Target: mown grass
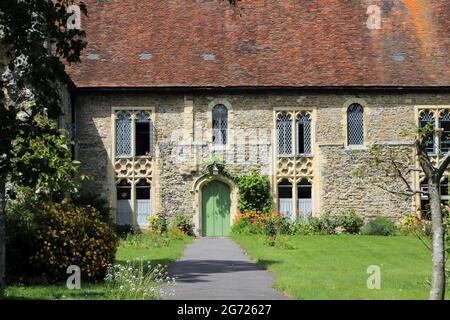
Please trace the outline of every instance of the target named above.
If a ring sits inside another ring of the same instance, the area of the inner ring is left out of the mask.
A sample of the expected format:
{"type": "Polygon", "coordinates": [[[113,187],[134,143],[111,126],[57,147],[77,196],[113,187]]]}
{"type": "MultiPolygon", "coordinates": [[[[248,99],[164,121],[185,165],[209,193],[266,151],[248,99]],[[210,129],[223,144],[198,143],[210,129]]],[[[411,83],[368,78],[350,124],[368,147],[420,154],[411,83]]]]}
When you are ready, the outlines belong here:
{"type": "Polygon", "coordinates": [[[274,288],[287,293],[292,299],[427,299],[429,288],[428,282],[431,275],[431,253],[417,238],[396,236],[392,237],[339,235],[331,236],[289,236],[287,242],[295,249],[282,249],[265,245],[260,236],[232,236],[236,241],[250,256],[274,275],[275,279],[274,288]],[[380,266],[381,272],[381,289],[367,289],[367,280],[370,275],[366,272],[370,265],[380,266]]]}
{"type": "MultiPolygon", "coordinates": [[[[5,293],[6,299],[74,299],[104,299],[106,294],[104,282],[96,283],[86,283],[82,281],[80,290],[68,290],[65,283],[58,285],[27,285],[15,284],[7,286],[5,293]]],[[[128,260],[133,260],[140,257],[145,262],[149,261],[154,265],[159,264],[166,265],[173,261],[177,260],[181,255],[186,245],[192,241],[193,237],[185,237],[187,238],[176,240],[170,240],[167,245],[151,247],[143,244],[142,247],[138,242],[131,246],[128,245],[123,241],[116,252],[116,263],[124,263],[128,260]]]]}

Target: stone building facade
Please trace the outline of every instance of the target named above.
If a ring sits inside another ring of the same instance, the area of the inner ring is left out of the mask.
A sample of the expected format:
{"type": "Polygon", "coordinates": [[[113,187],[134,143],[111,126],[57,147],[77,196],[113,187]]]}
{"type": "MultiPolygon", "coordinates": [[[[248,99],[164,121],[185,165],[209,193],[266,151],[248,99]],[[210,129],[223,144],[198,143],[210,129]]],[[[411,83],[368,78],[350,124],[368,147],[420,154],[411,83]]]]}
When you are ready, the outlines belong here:
{"type": "MultiPolygon", "coordinates": [[[[75,130],[75,156],[82,162],[82,172],[92,177],[82,190],[99,192],[109,200],[112,215],[118,223],[145,226],[149,216],[161,212],[183,212],[193,217],[197,234],[210,235],[205,230],[220,206],[226,206],[225,215],[228,224],[237,212],[237,199],[239,191],[233,181],[219,174],[212,179],[205,176],[205,163],[215,156],[223,157],[227,170],[244,173],[254,170],[270,178],[275,210],[295,219],[328,212],[337,213],[353,210],[367,218],[380,215],[395,219],[406,213],[418,212],[426,200],[420,197],[402,198],[378,186],[387,184],[394,189],[402,188],[375,170],[369,170],[362,176],[354,173],[368,168],[368,150],[375,144],[401,150],[414,157],[411,141],[404,133],[420,120],[433,121],[445,131],[447,125],[445,111],[450,109],[450,76],[447,41],[449,4],[434,0],[413,9],[409,1],[373,1],[369,4],[380,6],[382,23],[373,29],[367,24],[369,3],[363,0],[359,3],[291,0],[275,1],[244,1],[236,8],[223,1],[104,1],[88,0],[89,19],[83,19],[81,25],[88,35],[88,47],[80,65],[68,69],[75,87],[72,93],[72,125],[75,130]]],[[[410,176],[410,182],[417,188],[423,187],[419,173],[410,176]]]]}
{"type": "MultiPolygon", "coordinates": [[[[151,212],[155,213],[161,210],[186,213],[196,217],[196,228],[200,232],[199,206],[196,187],[204,172],[203,163],[209,159],[213,152],[224,156],[227,168],[244,173],[255,169],[271,178],[275,203],[274,210],[278,210],[278,184],[287,179],[292,185],[293,217],[301,216],[300,209],[295,207],[297,187],[303,178],[311,183],[312,215],[319,215],[323,212],[340,213],[351,209],[367,217],[379,215],[395,218],[418,209],[420,204],[414,199],[403,199],[368,183],[368,177],[362,178],[354,174],[354,170],[367,165],[367,150],[373,143],[410,148],[411,141],[402,133],[418,121],[418,109],[428,109],[431,105],[450,109],[450,94],[446,93],[357,93],[249,92],[179,93],[86,93],[78,96],[76,106],[77,149],[76,156],[82,163],[82,171],[93,177],[84,188],[107,195],[115,212],[116,206],[116,186],[121,177],[129,178],[140,175],[132,167],[141,168],[139,161],[121,163],[114,153],[115,143],[114,129],[117,112],[127,110],[144,110],[150,112],[153,126],[152,153],[142,164],[146,168],[142,176],[148,179],[151,187],[151,212]],[[277,115],[282,111],[293,112],[307,112],[311,114],[311,154],[307,156],[278,156],[277,115]],[[347,108],[354,103],[360,104],[364,111],[364,145],[347,145],[347,108]],[[212,141],[212,106],[225,105],[228,110],[228,143],[222,146],[215,146],[212,141]]],[[[371,177],[381,181],[384,177],[371,177]]]]}

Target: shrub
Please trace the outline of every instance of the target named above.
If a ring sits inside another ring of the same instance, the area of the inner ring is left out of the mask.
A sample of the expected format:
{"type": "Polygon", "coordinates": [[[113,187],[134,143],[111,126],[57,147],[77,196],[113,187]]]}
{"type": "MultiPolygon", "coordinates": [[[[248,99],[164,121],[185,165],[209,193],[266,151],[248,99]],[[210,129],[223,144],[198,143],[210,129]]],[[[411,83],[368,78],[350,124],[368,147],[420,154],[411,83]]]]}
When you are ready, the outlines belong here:
{"type": "Polygon", "coordinates": [[[277,213],[269,214],[254,212],[248,212],[244,214],[238,214],[233,224],[231,229],[233,234],[264,234],[270,236],[276,234],[291,234],[291,223],[289,219],[277,213]]]}
{"type": "Polygon", "coordinates": [[[149,218],[149,230],[152,232],[162,234],[167,232],[168,228],[168,218],[163,214],[159,214],[155,215],[151,215],[149,218]]]}
{"type": "Polygon", "coordinates": [[[235,178],[239,189],[238,202],[238,208],[240,212],[253,212],[270,213],[272,209],[272,197],[270,183],[268,177],[260,175],[255,171],[253,171],[248,175],[242,175],[235,178]]]}
{"type": "MultiPolygon", "coordinates": [[[[9,202],[5,212],[6,216],[6,274],[9,281],[13,281],[18,277],[28,274],[33,274],[33,267],[28,259],[37,252],[36,233],[36,223],[34,217],[34,206],[37,206],[32,200],[28,199],[22,202],[9,202]]],[[[26,279],[17,279],[23,281],[26,279]]]]}
{"type": "Polygon", "coordinates": [[[431,222],[427,220],[422,219],[416,215],[408,214],[410,215],[405,215],[401,218],[400,222],[400,226],[399,230],[402,235],[415,236],[431,236],[431,222]]]}
{"type": "Polygon", "coordinates": [[[362,229],[362,233],[366,235],[371,235],[390,236],[395,235],[396,231],[396,228],[392,221],[384,217],[376,217],[368,222],[362,229]]]}
{"type": "Polygon", "coordinates": [[[112,220],[111,216],[110,207],[107,199],[101,195],[94,192],[83,192],[76,194],[72,195],[72,201],[75,206],[83,207],[90,206],[96,209],[99,213],[102,221],[110,225],[112,224],[112,220]]]}
{"type": "Polygon", "coordinates": [[[183,213],[175,213],[170,219],[169,224],[171,228],[177,228],[187,235],[193,235],[194,233],[194,227],[192,221],[190,217],[183,213]]]}
{"type": "Polygon", "coordinates": [[[315,234],[315,230],[312,224],[307,221],[301,220],[291,225],[291,234],[298,235],[313,235],[315,234]]]}
{"type": "Polygon", "coordinates": [[[310,217],[309,222],[312,226],[316,234],[336,234],[338,225],[338,221],[337,217],[328,213],[324,213],[319,217],[310,217]]]}
{"type": "Polygon", "coordinates": [[[61,280],[67,278],[66,268],[71,265],[76,265],[80,267],[83,279],[90,280],[103,279],[108,265],[114,262],[117,245],[117,237],[111,228],[105,223],[101,221],[100,215],[94,207],[79,207],[66,203],[45,205],[35,213],[37,227],[36,234],[38,250],[31,258],[33,265],[50,279],[61,280]]]}
{"type": "Polygon", "coordinates": [[[18,242],[17,236],[10,237],[7,244],[10,260],[8,261],[9,269],[9,275],[13,279],[18,279],[24,282],[33,281],[37,278],[47,282],[59,281],[67,278],[66,270],[69,265],[76,265],[80,267],[83,280],[97,280],[103,278],[108,264],[114,261],[117,243],[115,232],[109,228],[107,224],[101,221],[98,211],[91,207],[80,207],[63,202],[58,204],[23,204],[26,208],[21,215],[16,213],[22,205],[18,205],[8,213],[8,227],[10,236],[21,229],[23,240],[18,242]]]}
{"type": "Polygon", "coordinates": [[[363,226],[364,222],[362,218],[355,213],[354,211],[350,211],[350,212],[337,216],[337,221],[336,222],[337,226],[342,228],[344,232],[352,234],[358,234],[363,226]]]}
{"type": "Polygon", "coordinates": [[[139,259],[134,261],[127,261],[126,265],[118,264],[108,266],[107,273],[105,277],[107,297],[114,300],[153,300],[161,298],[163,296],[171,295],[174,293],[166,291],[169,288],[175,286],[175,279],[168,276],[163,266],[159,265],[152,267],[150,263],[144,264],[143,260],[139,259]]]}
{"type": "Polygon", "coordinates": [[[263,232],[262,228],[262,224],[258,222],[262,213],[250,212],[245,214],[238,214],[233,223],[231,227],[231,234],[262,234],[263,232]]]}

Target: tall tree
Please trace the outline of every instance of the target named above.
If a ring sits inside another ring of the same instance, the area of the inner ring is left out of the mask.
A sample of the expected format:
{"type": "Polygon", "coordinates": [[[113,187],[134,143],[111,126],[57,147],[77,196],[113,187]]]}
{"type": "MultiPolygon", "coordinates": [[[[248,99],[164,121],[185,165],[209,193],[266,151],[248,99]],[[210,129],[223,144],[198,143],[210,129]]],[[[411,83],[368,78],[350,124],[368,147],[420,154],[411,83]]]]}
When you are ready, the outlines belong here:
{"type": "Polygon", "coordinates": [[[0,173],[0,292],[5,288],[5,213],[5,185],[7,181],[16,181],[29,186],[45,185],[52,177],[54,167],[46,160],[32,162],[34,171],[24,164],[32,158],[34,154],[31,149],[36,141],[54,141],[50,136],[59,136],[56,128],[42,119],[55,119],[61,114],[60,87],[68,83],[68,77],[64,70],[64,63],[75,63],[80,61],[80,55],[86,44],[84,40],[85,32],[67,25],[74,17],[67,9],[72,5],[77,5],[81,13],[86,14],[86,7],[83,2],[72,0],[1,0],[0,5],[0,173]]]}
{"type": "MultiPolygon", "coordinates": [[[[374,145],[370,151],[371,155],[370,159],[371,167],[383,171],[382,176],[390,177],[397,182],[395,188],[387,187],[385,183],[377,183],[379,187],[389,192],[405,197],[412,197],[418,194],[429,196],[432,228],[432,241],[431,245],[432,253],[432,268],[431,287],[429,295],[429,300],[443,300],[445,296],[446,277],[445,260],[446,256],[445,242],[444,211],[441,202],[441,197],[440,182],[444,173],[450,164],[450,152],[444,155],[438,163],[434,164],[427,149],[436,141],[433,137],[442,133],[439,129],[434,129],[433,125],[428,124],[423,127],[414,129],[414,133],[409,133],[408,136],[413,137],[413,147],[415,155],[415,159],[410,156],[410,148],[399,150],[395,148],[389,147],[384,148],[379,145],[374,145]],[[428,191],[414,189],[412,182],[412,173],[423,172],[428,186],[428,191]],[[416,167],[418,162],[420,168],[416,167]]],[[[442,137],[442,139],[447,139],[450,137],[442,137]]]]}

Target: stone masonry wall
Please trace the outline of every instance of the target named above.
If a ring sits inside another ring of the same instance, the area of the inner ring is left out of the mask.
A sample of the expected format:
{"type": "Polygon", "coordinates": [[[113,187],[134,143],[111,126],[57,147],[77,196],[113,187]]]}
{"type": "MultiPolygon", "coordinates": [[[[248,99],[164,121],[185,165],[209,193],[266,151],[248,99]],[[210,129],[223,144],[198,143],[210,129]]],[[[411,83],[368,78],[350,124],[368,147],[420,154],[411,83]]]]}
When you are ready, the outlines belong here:
{"type": "MultiPolygon", "coordinates": [[[[194,197],[191,191],[195,179],[201,175],[201,162],[209,158],[213,148],[209,140],[211,132],[211,105],[226,102],[231,108],[229,112],[230,147],[226,150],[229,169],[233,171],[246,172],[256,169],[264,173],[273,173],[273,145],[274,107],[289,110],[301,107],[315,110],[314,161],[314,183],[319,191],[316,195],[318,205],[314,209],[314,215],[324,211],[339,212],[352,209],[366,216],[383,215],[394,218],[412,210],[412,200],[405,201],[371,185],[366,180],[353,176],[352,171],[364,164],[365,150],[356,151],[345,148],[345,103],[357,99],[364,101],[366,116],[366,141],[368,146],[374,142],[393,145],[409,143],[402,134],[415,120],[415,105],[450,105],[450,94],[408,93],[401,94],[359,93],[275,93],[258,91],[222,94],[214,93],[145,93],[140,94],[120,93],[99,94],[93,93],[80,95],[77,100],[76,114],[77,146],[77,157],[82,163],[82,171],[94,178],[87,182],[85,188],[100,192],[109,197],[114,194],[114,182],[111,165],[112,140],[111,133],[111,107],[147,106],[156,108],[155,141],[157,147],[153,186],[157,192],[157,210],[183,211],[190,214],[194,213],[194,197]],[[197,146],[197,161],[193,155],[186,162],[175,155],[181,153],[179,145],[197,146]],[[256,131],[261,138],[258,142],[254,137],[256,131]]],[[[221,155],[225,150],[215,150],[221,155]]]]}

